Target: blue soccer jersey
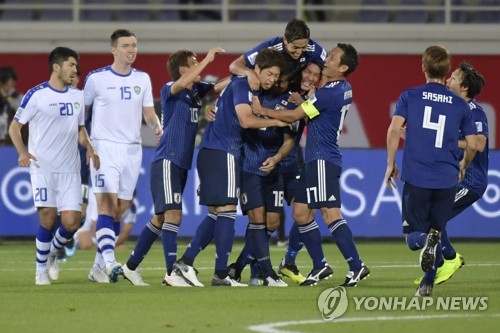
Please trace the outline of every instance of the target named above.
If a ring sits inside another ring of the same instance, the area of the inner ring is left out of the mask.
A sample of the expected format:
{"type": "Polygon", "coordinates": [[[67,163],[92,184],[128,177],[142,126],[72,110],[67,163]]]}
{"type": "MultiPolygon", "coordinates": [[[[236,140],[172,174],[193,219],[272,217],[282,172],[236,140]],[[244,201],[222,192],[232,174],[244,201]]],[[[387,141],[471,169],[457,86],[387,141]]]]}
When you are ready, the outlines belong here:
{"type": "MultiPolygon", "coordinates": [[[[248,68],[255,68],[255,60],[258,53],[260,50],[267,48],[273,49],[281,52],[286,55],[288,55],[285,50],[284,39],[283,37],[275,37],[270,39],[263,42],[255,47],[244,54],[244,59],[246,64],[248,68]]],[[[325,49],[317,43],[310,38],[306,48],[306,49],[297,60],[293,60],[290,56],[286,57],[287,59],[292,60],[296,62],[300,65],[304,65],[310,62],[314,62],[323,65],[325,59],[327,55],[327,53],[325,49]]]]}
{"type": "Polygon", "coordinates": [[[202,98],[213,88],[213,84],[202,82],[193,84],[192,90],[184,89],[175,94],[170,93],[173,81],[164,85],[161,91],[161,98],[163,135],[152,162],[163,159],[168,160],[180,167],[187,170],[191,169],[196,133],[197,133],[200,110],[202,106],[202,98]]]}
{"type": "MultiPolygon", "coordinates": [[[[467,169],[463,180],[460,185],[473,191],[480,197],[483,195],[487,187],[488,181],[487,172],[488,174],[489,151],[488,142],[488,123],[486,115],[481,105],[480,105],[474,100],[470,100],[469,106],[472,113],[472,117],[477,131],[477,135],[484,135],[486,138],[486,144],[483,152],[477,152],[473,160],[467,169]]],[[[462,134],[460,139],[464,139],[462,134]]]]}
{"type": "MultiPolygon", "coordinates": [[[[283,144],[283,137],[286,130],[282,128],[269,127],[258,129],[242,129],[243,147],[242,152],[243,156],[242,161],[242,170],[249,173],[261,176],[266,176],[267,174],[259,170],[263,163],[267,158],[275,155],[283,144]]],[[[287,109],[294,109],[296,105],[287,101],[291,93],[287,92],[277,96],[264,92],[258,96],[262,106],[266,108],[282,110],[287,109]]],[[[277,172],[276,167],[273,172],[277,172]]]]}
{"type": "Polygon", "coordinates": [[[472,114],[466,102],[459,96],[447,89],[444,85],[436,83],[429,83],[405,91],[401,94],[397,103],[395,114],[404,118],[406,122],[406,134],[401,179],[415,186],[428,189],[443,189],[455,186],[458,182],[459,162],[458,142],[459,138],[459,129],[465,136],[477,133],[472,118],[472,114]]]}
{"type": "Polygon", "coordinates": [[[236,158],[239,159],[241,155],[242,140],[241,135],[241,129],[238,117],[236,113],[236,105],[245,104],[251,105],[253,95],[247,81],[247,77],[233,77],[228,85],[223,91],[216,102],[216,116],[214,121],[208,124],[201,142],[199,148],[204,148],[224,151],[231,154],[236,158]]]}
{"type": "Polygon", "coordinates": [[[342,168],[342,157],[338,145],[338,140],[340,136],[344,120],[352,101],[352,90],[351,85],[346,81],[340,80],[327,83],[326,85],[316,91],[309,99],[302,103],[302,108],[309,118],[307,125],[307,141],[305,151],[305,164],[318,160],[325,160],[342,168]]]}

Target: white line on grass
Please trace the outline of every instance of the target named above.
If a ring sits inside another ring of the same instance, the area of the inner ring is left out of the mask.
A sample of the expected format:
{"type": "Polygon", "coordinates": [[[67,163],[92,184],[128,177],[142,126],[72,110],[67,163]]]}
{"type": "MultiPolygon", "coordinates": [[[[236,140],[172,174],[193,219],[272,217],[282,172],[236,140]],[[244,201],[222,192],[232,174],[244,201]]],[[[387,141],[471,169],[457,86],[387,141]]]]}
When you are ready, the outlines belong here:
{"type": "Polygon", "coordinates": [[[362,317],[342,318],[328,322],[324,320],[309,320],[293,321],[269,323],[257,325],[248,326],[247,329],[255,332],[264,333],[302,333],[301,331],[281,330],[280,328],[293,325],[307,325],[327,323],[331,324],[347,322],[370,321],[385,321],[408,320],[419,320],[438,319],[459,318],[496,317],[500,317],[500,312],[495,314],[454,314],[432,315],[419,315],[397,316],[362,317]]]}

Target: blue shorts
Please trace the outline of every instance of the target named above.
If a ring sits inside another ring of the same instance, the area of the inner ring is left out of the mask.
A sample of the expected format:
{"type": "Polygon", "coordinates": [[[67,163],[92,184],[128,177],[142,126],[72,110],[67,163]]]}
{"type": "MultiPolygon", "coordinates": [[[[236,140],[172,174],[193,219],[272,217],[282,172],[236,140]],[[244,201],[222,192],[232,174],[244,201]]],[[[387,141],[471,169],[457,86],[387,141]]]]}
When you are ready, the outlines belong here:
{"type": "Polygon", "coordinates": [[[287,203],[290,206],[295,197],[297,192],[300,188],[300,182],[302,170],[297,165],[293,165],[293,168],[288,167],[281,170],[283,180],[284,192],[284,196],[287,203]]]}
{"type": "Polygon", "coordinates": [[[241,179],[241,193],[240,202],[242,211],[245,215],[249,211],[260,207],[264,207],[266,212],[281,213],[283,212],[284,195],[283,194],[283,183],[281,175],[278,173],[266,176],[261,176],[249,173],[242,172],[241,179]]]}
{"type": "Polygon", "coordinates": [[[408,234],[415,231],[428,233],[431,228],[439,231],[444,230],[455,198],[456,186],[445,189],[427,189],[418,187],[405,182],[403,190],[402,207],[403,229],[403,233],[408,234]]]}
{"type": "Polygon", "coordinates": [[[481,198],[478,194],[471,190],[463,187],[458,187],[456,191],[455,198],[450,214],[447,220],[449,221],[458,215],[467,208],[474,204],[474,203],[481,198]]]}
{"type": "Polygon", "coordinates": [[[311,209],[330,208],[341,208],[340,188],[339,181],[342,169],[341,167],[324,160],[317,160],[306,164],[306,182],[307,186],[306,191],[308,207],[311,209]]]}
{"type": "Polygon", "coordinates": [[[162,214],[166,211],[171,210],[182,210],[182,196],[187,180],[188,170],[181,168],[170,161],[165,159],[151,162],[150,173],[150,186],[153,199],[155,214],[157,215],[162,214]]]}
{"type": "Polygon", "coordinates": [[[308,204],[307,194],[307,190],[306,173],[305,169],[301,169],[300,172],[299,176],[295,179],[296,181],[294,185],[295,187],[292,199],[293,199],[293,201],[297,203],[308,204]]]}
{"type": "Polygon", "coordinates": [[[200,199],[199,201],[200,205],[213,206],[237,205],[240,191],[240,161],[231,154],[224,151],[203,148],[199,151],[197,161],[197,167],[200,183],[198,192],[200,199]]]}

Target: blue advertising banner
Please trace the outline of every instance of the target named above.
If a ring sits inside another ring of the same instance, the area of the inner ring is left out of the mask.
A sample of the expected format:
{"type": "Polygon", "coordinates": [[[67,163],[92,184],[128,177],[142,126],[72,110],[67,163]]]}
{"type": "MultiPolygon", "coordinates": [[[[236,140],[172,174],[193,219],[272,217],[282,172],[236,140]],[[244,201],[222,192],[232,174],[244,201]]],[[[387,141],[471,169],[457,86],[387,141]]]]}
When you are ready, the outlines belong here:
{"type": "MultiPolygon", "coordinates": [[[[355,237],[401,237],[401,203],[402,183],[398,181],[398,189],[392,192],[385,187],[384,178],[386,162],[386,150],[362,149],[344,149],[344,167],[341,179],[342,212],[351,227],[355,237]]],[[[0,147],[0,236],[35,236],[38,224],[38,217],[34,208],[28,168],[17,167],[17,153],[13,147],[0,147]]],[[[491,151],[488,189],[482,199],[453,220],[449,225],[449,234],[453,237],[484,238],[500,238],[500,151],[491,151]]],[[[192,236],[198,224],[206,213],[206,208],[198,205],[196,193],[198,182],[195,168],[192,168],[183,197],[183,221],[179,231],[179,236],[192,236]]],[[[143,148],[143,163],[137,189],[137,198],[139,203],[137,218],[132,234],[137,236],[152,216],[153,210],[149,184],[149,164],[154,152],[153,148],[143,148]]],[[[239,213],[236,225],[236,236],[244,236],[247,219],[239,213]]],[[[317,219],[323,235],[330,235],[319,213],[317,219]]],[[[287,231],[291,225],[291,210],[287,206],[287,231]]],[[[401,159],[401,152],[397,156],[401,159]]]]}

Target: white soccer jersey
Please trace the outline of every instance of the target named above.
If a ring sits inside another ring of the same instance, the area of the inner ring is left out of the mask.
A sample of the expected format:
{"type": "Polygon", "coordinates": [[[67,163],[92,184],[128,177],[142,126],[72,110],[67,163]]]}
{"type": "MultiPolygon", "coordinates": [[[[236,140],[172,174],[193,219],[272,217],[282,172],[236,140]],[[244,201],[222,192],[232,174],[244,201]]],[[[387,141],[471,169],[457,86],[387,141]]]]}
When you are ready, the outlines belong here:
{"type": "Polygon", "coordinates": [[[127,75],[122,75],[115,72],[111,69],[111,65],[103,68],[93,71],[87,76],[84,88],[85,101],[85,105],[92,105],[92,123],[91,136],[92,140],[104,140],[121,143],[132,144],[141,143],[141,137],[140,133],[142,118],[142,111],[143,107],[154,107],[151,82],[148,74],[132,68],[131,72],[127,75]]]}
{"type": "Polygon", "coordinates": [[[30,173],[80,173],[80,161],[78,147],[78,136],[79,126],[84,126],[84,101],[83,92],[75,88],[68,86],[65,91],[59,91],[52,88],[47,81],[28,91],[16,113],[15,118],[18,122],[25,124],[29,122],[29,138],[28,149],[31,154],[36,157],[37,161],[32,161],[30,165],[30,173]]]}

